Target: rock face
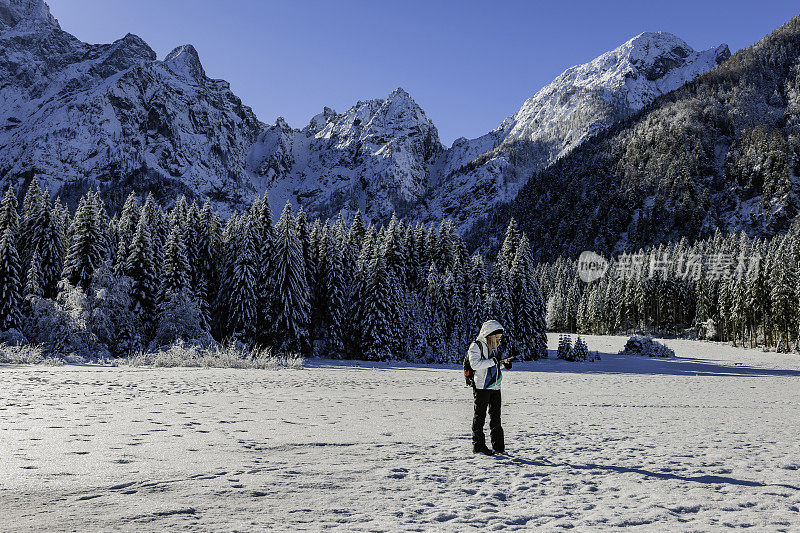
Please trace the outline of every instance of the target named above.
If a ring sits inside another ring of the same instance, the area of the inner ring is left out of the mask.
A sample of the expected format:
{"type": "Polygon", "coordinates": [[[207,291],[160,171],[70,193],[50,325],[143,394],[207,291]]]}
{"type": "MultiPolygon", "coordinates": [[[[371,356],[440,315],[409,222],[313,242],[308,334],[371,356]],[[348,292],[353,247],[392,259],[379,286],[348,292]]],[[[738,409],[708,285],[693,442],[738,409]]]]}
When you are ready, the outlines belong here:
{"type": "Polygon", "coordinates": [[[281,119],[261,133],[251,153],[252,170],[264,180],[274,210],[278,212],[287,199],[297,199],[310,213],[331,214],[340,210],[352,211],[359,209],[372,219],[389,217],[396,210],[407,214],[428,192],[435,161],[444,150],[435,127],[422,110],[404,90],[398,88],[390,93],[387,98],[359,102],[343,114],[338,114],[327,107],[302,130],[293,130],[281,119]]]}
{"type": "Polygon", "coordinates": [[[78,195],[89,186],[100,186],[109,198],[131,187],[141,191],[152,190],[165,201],[177,193],[198,194],[210,197],[225,211],[251,199],[256,192],[246,165],[247,153],[264,127],[230,90],[228,82],[207,78],[192,45],[179,46],[159,62],[149,45],[131,33],[111,44],[89,45],[62,31],[42,0],[0,0],[0,177],[5,181],[20,180],[36,173],[53,194],[78,195]]]}
{"type": "Polygon", "coordinates": [[[629,116],[658,97],[709,71],[729,55],[726,45],[697,53],[677,37],[664,33],[645,33],[588,63],[568,69],[492,131],[476,139],[457,139],[450,148],[442,146],[435,126],[408,93],[398,87],[385,98],[359,102],[341,115],[326,107],[302,129],[293,129],[281,118],[272,126],[261,124],[224,81],[208,78],[192,45],[179,46],[160,61],[146,43],[132,33],[110,44],[86,44],[62,30],[43,0],[0,0],[0,180],[22,184],[35,172],[53,193],[69,199],[96,185],[110,198],[120,201],[128,190],[152,191],[165,202],[180,194],[211,199],[223,213],[239,209],[267,191],[274,213],[289,199],[313,215],[329,216],[359,209],[371,220],[384,220],[393,213],[428,222],[451,216],[461,230],[467,229],[499,202],[513,199],[530,175],[572,150],[595,132],[629,116]]]}

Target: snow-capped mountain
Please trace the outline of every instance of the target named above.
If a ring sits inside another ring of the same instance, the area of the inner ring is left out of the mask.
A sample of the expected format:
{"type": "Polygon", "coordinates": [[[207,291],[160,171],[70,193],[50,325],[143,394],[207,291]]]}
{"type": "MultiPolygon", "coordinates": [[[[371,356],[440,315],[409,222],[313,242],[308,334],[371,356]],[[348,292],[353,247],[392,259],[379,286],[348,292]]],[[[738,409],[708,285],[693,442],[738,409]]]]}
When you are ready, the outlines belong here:
{"type": "Polygon", "coordinates": [[[569,68],[523,104],[519,111],[504,121],[493,131],[475,140],[458,139],[446,153],[441,170],[441,182],[422,212],[423,218],[434,219],[445,215],[454,219],[462,229],[472,224],[476,215],[500,202],[513,199],[532,173],[543,168],[569,152],[590,136],[640,110],[659,96],[674,90],[711,70],[731,55],[726,44],[698,53],[673,34],[659,32],[640,34],[617,48],[587,63],[569,68]]]}
{"type": "Polygon", "coordinates": [[[208,78],[192,45],[179,46],[160,61],[146,43],[131,33],[111,44],[86,44],[62,30],[43,0],[0,0],[0,181],[22,183],[35,172],[54,194],[77,195],[90,186],[100,186],[107,198],[120,200],[127,190],[152,191],[165,202],[180,194],[210,198],[223,213],[238,209],[266,191],[276,213],[288,199],[303,206],[310,215],[333,216],[340,210],[360,210],[371,220],[382,220],[394,213],[429,222],[451,216],[464,231],[496,204],[513,198],[531,174],[561,157],[594,133],[630,115],[658,97],[707,72],[729,55],[726,45],[697,53],[675,36],[665,33],[644,33],[588,63],[568,69],[492,131],[476,139],[457,139],[449,149],[441,144],[435,126],[408,93],[398,87],[385,98],[359,102],[341,115],[326,107],[302,129],[293,129],[281,118],[272,126],[263,125],[230,89],[228,82],[208,78]]]}
{"type": "Polygon", "coordinates": [[[273,210],[279,211],[287,199],[297,200],[310,213],[329,215],[343,209],[351,211],[359,209],[369,218],[385,218],[393,212],[418,203],[429,190],[435,159],[444,151],[435,126],[404,89],[397,88],[385,98],[359,102],[344,113],[339,114],[327,107],[300,130],[291,129],[282,118],[260,134],[250,154],[250,168],[260,177],[268,191],[273,210]]]}
{"type": "Polygon", "coordinates": [[[101,185],[109,197],[129,186],[142,191],[152,190],[165,200],[176,193],[198,193],[213,198],[221,208],[228,208],[242,199],[248,202],[256,192],[246,165],[246,156],[264,126],[230,90],[228,82],[208,78],[192,45],[179,46],[159,62],[150,46],[132,33],[110,44],[86,44],[62,30],[43,0],[0,0],[0,178],[23,178],[36,173],[54,194],[80,193],[88,185],[101,185]]]}
{"type": "Polygon", "coordinates": [[[361,209],[371,218],[384,218],[393,211],[430,222],[450,216],[463,231],[499,202],[513,199],[530,174],[569,152],[591,135],[631,115],[661,95],[674,90],[710,70],[731,55],[726,44],[698,53],[674,35],[662,32],[642,34],[586,64],[570,68],[524,103],[519,111],[502,122],[498,128],[476,139],[458,138],[448,150],[441,146],[434,126],[405,90],[397,89],[384,100],[361,101],[341,116],[327,108],[302,130],[293,130],[281,119],[260,136],[251,161],[257,174],[264,176],[274,207],[282,205],[288,197],[300,200],[309,212],[327,216],[342,208],[361,209]]]}

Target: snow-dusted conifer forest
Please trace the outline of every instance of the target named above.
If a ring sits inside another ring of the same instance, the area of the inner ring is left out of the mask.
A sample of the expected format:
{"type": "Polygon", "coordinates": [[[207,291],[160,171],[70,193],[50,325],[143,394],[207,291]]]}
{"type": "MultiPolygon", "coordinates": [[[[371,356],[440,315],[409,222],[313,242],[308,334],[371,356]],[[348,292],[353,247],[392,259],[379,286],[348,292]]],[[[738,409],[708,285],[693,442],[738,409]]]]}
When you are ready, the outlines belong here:
{"type": "Polygon", "coordinates": [[[445,147],[432,120],[403,88],[339,112],[325,106],[304,128],[293,128],[282,118],[264,125],[224,80],[209,78],[193,45],[178,45],[161,60],[145,41],[130,33],[110,44],[88,44],[63,30],[43,0],[0,1],[0,531],[456,531],[469,530],[800,531],[800,451],[796,424],[800,407],[800,15],[733,56],[725,44],[698,51],[670,32],[643,32],[589,62],[568,68],[494,129],[472,140],[462,137],[445,147]],[[474,391],[465,384],[460,361],[488,318],[504,326],[492,384],[499,387],[501,359],[510,356],[501,391],[474,391]],[[482,396],[489,400],[492,451],[470,439],[470,419],[482,396]],[[505,441],[496,439],[497,405],[501,405],[505,441]]]}
{"type": "Polygon", "coordinates": [[[577,261],[565,257],[549,263],[538,263],[534,270],[546,302],[548,328],[552,330],[599,334],[642,332],[689,336],[712,340],[719,340],[750,347],[759,346],[786,351],[797,351],[800,340],[800,235],[795,231],[769,238],[751,238],[743,232],[724,234],[718,230],[713,237],[689,244],[686,239],[620,256],[610,264],[608,272],[599,279],[587,284],[579,278],[577,261]]]}
{"type": "Polygon", "coordinates": [[[308,219],[302,209],[295,213],[288,202],[275,223],[266,197],[256,200],[247,213],[233,215],[224,224],[208,202],[203,207],[182,197],[166,211],[148,195],[141,204],[134,193],[129,195],[120,214],[110,219],[97,192],[83,195],[73,216],[57,198],[54,202],[33,176],[19,210],[16,192],[9,187],[0,206],[0,324],[2,340],[14,344],[37,344],[54,356],[73,355],[89,359],[126,356],[183,341],[204,346],[234,340],[249,346],[270,347],[274,352],[355,359],[450,363],[458,361],[484,320],[490,317],[503,321],[509,353],[521,360],[537,359],[545,354],[544,304],[534,274],[527,237],[511,221],[499,256],[490,264],[480,255],[469,256],[449,220],[437,226],[409,225],[394,217],[387,226],[366,225],[358,212],[348,225],[341,215],[335,220],[308,219]]]}

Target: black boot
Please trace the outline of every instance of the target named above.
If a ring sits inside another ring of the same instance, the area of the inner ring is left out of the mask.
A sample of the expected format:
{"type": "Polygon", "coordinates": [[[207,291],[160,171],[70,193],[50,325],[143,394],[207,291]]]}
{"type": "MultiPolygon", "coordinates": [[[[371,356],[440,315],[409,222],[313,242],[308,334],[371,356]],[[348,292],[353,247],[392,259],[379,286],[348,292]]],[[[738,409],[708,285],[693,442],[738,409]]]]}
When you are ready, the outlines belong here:
{"type": "Polygon", "coordinates": [[[494,454],[494,452],[489,448],[485,445],[481,446],[483,447],[477,446],[473,448],[473,453],[482,453],[490,456],[494,454]]]}

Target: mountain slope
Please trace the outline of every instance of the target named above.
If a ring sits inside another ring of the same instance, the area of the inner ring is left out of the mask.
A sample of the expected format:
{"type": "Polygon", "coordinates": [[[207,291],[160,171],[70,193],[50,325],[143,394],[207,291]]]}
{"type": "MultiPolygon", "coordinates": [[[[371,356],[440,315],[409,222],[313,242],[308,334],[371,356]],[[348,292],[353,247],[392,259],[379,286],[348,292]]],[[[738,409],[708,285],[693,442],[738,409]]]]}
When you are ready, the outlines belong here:
{"type": "MultiPolygon", "coordinates": [[[[561,160],[533,176],[507,210],[530,235],[537,258],[546,259],[562,254],[577,256],[584,248],[609,253],[676,239],[708,236],[718,228],[727,231],[743,230],[754,235],[768,235],[787,230],[798,212],[800,161],[800,17],[796,17],[753,46],[737,53],[711,72],[660,99],[634,117],[589,140],[561,160]]],[[[476,244],[502,227],[507,217],[475,229],[471,239],[476,244]]]]}
{"type": "Polygon", "coordinates": [[[446,215],[455,218],[462,231],[473,224],[475,213],[513,199],[529,176],[567,154],[590,136],[629,117],[660,96],[678,88],[715,67],[731,55],[725,44],[702,52],[696,52],[683,41],[668,32],[641,34],[586,64],[571,67],[525,102],[518,112],[508,118],[493,132],[472,141],[459,138],[448,152],[442,170],[442,183],[427,205],[428,219],[446,215]]]}
{"type": "Polygon", "coordinates": [[[256,192],[246,169],[246,154],[263,127],[249,109],[231,92],[227,82],[206,77],[193,46],[179,46],[160,62],[145,42],[131,33],[109,45],[89,45],[62,31],[42,0],[0,0],[0,152],[0,178],[5,180],[24,179],[36,172],[53,193],[80,194],[88,185],[101,185],[107,197],[122,196],[126,188],[155,191],[164,200],[178,193],[199,193],[217,200],[220,207],[227,208],[249,200],[256,192]]]}

